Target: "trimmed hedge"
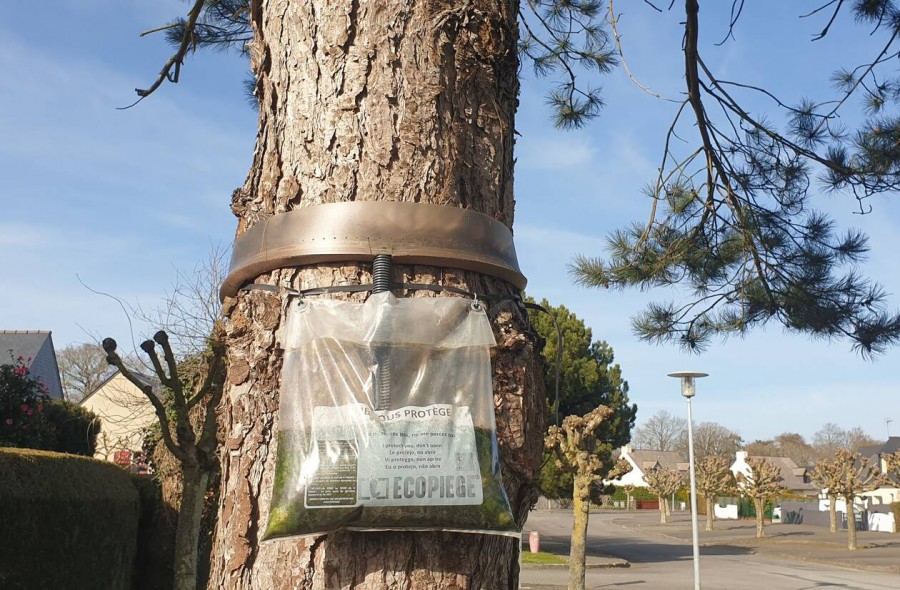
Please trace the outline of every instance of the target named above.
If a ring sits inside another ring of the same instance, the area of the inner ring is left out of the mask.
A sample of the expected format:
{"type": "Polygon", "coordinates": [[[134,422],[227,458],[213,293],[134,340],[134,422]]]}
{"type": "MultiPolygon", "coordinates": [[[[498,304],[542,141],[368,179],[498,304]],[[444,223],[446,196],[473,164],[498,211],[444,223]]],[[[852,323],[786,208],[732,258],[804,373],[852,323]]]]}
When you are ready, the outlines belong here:
{"type": "Polygon", "coordinates": [[[159,482],[153,476],[143,475],[132,475],[132,482],[139,492],[141,508],[134,573],[133,590],[167,590],[172,587],[174,576],[174,543],[177,514],[174,508],[166,506],[163,500],[159,482]]]}
{"type": "Polygon", "coordinates": [[[56,440],[52,450],[57,452],[75,454],[93,457],[96,447],[96,440],[101,428],[100,420],[97,415],[77,404],[62,400],[51,400],[44,408],[45,417],[56,428],[56,440]]]}
{"type": "Polygon", "coordinates": [[[0,448],[0,521],[3,527],[3,540],[0,544],[0,588],[11,589],[65,588],[69,590],[128,590],[131,586],[139,513],[138,493],[126,472],[112,464],[85,457],[25,449],[0,448]]]}
{"type": "MultiPolygon", "coordinates": [[[[631,496],[633,500],[645,500],[654,501],[659,500],[657,496],[651,492],[645,487],[635,487],[632,492],[631,496]]],[[[624,502],[627,498],[627,493],[624,486],[617,486],[612,495],[613,501],[624,502]]]]}

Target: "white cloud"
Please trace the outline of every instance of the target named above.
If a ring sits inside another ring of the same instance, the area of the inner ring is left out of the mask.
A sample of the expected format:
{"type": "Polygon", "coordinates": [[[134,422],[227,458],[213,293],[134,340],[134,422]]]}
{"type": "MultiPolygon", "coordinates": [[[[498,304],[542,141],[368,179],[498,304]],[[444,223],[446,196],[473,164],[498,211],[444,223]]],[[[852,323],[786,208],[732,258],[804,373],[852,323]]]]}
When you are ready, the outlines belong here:
{"type": "Polygon", "coordinates": [[[517,170],[528,168],[538,170],[564,170],[583,167],[593,162],[596,149],[588,137],[556,133],[551,136],[542,135],[526,138],[520,138],[517,143],[517,170]]]}
{"type": "Polygon", "coordinates": [[[5,248],[17,248],[21,254],[22,249],[29,249],[46,244],[49,236],[46,228],[34,225],[19,224],[15,224],[7,222],[0,222],[0,247],[5,248]]]}

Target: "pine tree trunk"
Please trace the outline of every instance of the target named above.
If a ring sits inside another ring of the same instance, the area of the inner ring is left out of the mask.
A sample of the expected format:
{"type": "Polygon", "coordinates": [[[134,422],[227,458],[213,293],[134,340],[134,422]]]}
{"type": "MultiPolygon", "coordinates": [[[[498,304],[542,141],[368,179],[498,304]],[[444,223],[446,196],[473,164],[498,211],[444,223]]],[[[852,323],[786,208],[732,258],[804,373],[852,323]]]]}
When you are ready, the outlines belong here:
{"type": "Polygon", "coordinates": [[[180,505],[176,530],[175,543],[174,586],[175,590],[196,590],[197,584],[198,554],[198,546],[201,520],[204,504],[204,499],[209,479],[209,473],[203,470],[198,465],[184,465],[180,505]]]}
{"type": "Polygon", "coordinates": [[[661,524],[668,524],[668,517],[664,499],[662,496],[658,496],[658,500],[660,515],[660,520],[661,524]]]}
{"type": "Polygon", "coordinates": [[[836,500],[836,496],[831,494],[828,495],[829,501],[829,511],[830,533],[837,533],[837,521],[836,500]]]}
{"type": "Polygon", "coordinates": [[[570,552],[569,567],[568,590],[585,590],[585,570],[586,540],[590,509],[590,488],[591,478],[576,475],[574,479],[573,492],[573,527],[570,552]]]}
{"type": "Polygon", "coordinates": [[[753,499],[756,516],[756,521],[757,527],[756,534],[756,538],[763,538],[765,535],[764,521],[765,501],[764,499],[755,498],[753,499]]]}
{"type": "MultiPolygon", "coordinates": [[[[382,200],[435,203],[475,210],[513,226],[513,122],[517,99],[517,2],[492,0],[412,2],[340,0],[254,0],[250,16],[254,31],[251,55],[260,107],[259,130],[254,160],[244,187],[234,194],[232,208],[238,218],[238,234],[271,215],[320,203],[360,200],[382,200]]],[[[277,334],[283,321],[284,301],[274,294],[252,291],[227,302],[230,373],[219,415],[223,435],[221,495],[209,587],[218,589],[459,588],[517,588],[519,541],[514,538],[445,532],[337,533],[322,537],[259,543],[267,517],[275,464],[279,385],[282,357],[277,334]]],[[[541,455],[544,397],[540,363],[526,316],[516,306],[504,306],[493,322],[498,345],[492,352],[497,430],[505,486],[520,525],[533,501],[541,455]]],[[[369,282],[369,266],[345,263],[276,271],[257,278],[256,282],[304,287],[369,282]]],[[[451,269],[395,266],[395,280],[451,284],[479,292],[512,293],[514,288],[500,280],[451,269]]]]}
{"type": "Polygon", "coordinates": [[[712,496],[708,496],[705,498],[706,508],[706,529],[704,530],[710,531],[714,530],[714,502],[712,496]]]}
{"type": "Polygon", "coordinates": [[[846,508],[848,537],[848,549],[852,551],[858,549],[854,501],[852,497],[846,499],[846,508]]]}

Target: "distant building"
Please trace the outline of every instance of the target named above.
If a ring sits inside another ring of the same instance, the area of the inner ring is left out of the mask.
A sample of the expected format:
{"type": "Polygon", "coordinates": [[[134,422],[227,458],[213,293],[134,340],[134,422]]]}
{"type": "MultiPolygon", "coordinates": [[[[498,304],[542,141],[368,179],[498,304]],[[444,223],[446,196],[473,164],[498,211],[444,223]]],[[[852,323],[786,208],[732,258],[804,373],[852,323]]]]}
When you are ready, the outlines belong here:
{"type": "MultiPolygon", "coordinates": [[[[870,464],[879,468],[883,474],[887,472],[887,467],[884,456],[895,453],[900,450],[900,436],[889,437],[885,444],[861,447],[858,451],[862,457],[869,459],[870,464]]],[[[900,501],[900,487],[894,484],[891,484],[863,494],[863,497],[870,499],[876,504],[889,504],[900,501]]]]}
{"type": "Polygon", "coordinates": [[[618,479],[608,481],[603,483],[619,486],[632,485],[638,487],[647,487],[647,483],[643,476],[647,473],[659,469],[666,469],[687,474],[689,469],[689,463],[679,452],[635,449],[630,445],[624,445],[618,452],[619,458],[625,459],[632,467],[631,471],[618,479]]]}
{"type": "MultiPolygon", "coordinates": [[[[108,378],[79,402],[81,406],[95,413],[101,419],[101,429],[97,439],[95,458],[115,462],[122,465],[130,465],[133,457],[140,454],[147,428],[157,420],[153,406],[142,391],[124,377],[120,372],[116,372],[108,378]]],[[[148,378],[147,383],[152,385],[153,381],[148,378]]]]}
{"type": "MultiPolygon", "coordinates": [[[[807,468],[803,467],[798,467],[794,461],[787,457],[761,456],[755,458],[764,460],[777,466],[781,473],[781,482],[787,491],[795,494],[807,496],[816,496],[820,490],[811,482],[807,468]]],[[[735,460],[730,469],[735,476],[739,473],[749,477],[751,471],[747,460],[749,454],[745,451],[737,451],[735,460]]]]}
{"type": "Polygon", "coordinates": [[[58,399],[64,399],[58,364],[52,340],[51,331],[20,331],[0,330],[0,364],[14,364],[20,356],[29,370],[30,375],[38,379],[47,387],[49,396],[58,399]]]}

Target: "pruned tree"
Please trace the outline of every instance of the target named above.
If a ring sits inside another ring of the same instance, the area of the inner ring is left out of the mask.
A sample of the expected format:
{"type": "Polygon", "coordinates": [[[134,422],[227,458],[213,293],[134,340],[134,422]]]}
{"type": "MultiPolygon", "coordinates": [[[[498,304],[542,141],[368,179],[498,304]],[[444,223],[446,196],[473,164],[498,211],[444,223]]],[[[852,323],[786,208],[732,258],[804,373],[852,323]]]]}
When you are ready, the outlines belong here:
{"type": "Polygon", "coordinates": [[[697,493],[704,497],[706,506],[706,530],[710,531],[714,529],[715,511],[715,504],[717,496],[732,493],[736,490],[736,484],[734,476],[730,469],[729,461],[725,458],[720,456],[709,455],[697,461],[696,465],[695,480],[697,493]]]}
{"type": "Polygon", "coordinates": [[[110,368],[106,360],[106,355],[101,346],[89,343],[68,345],[56,353],[62,385],[66,400],[77,403],[85,396],[94,391],[110,374],[110,368]]]}
{"type": "Polygon", "coordinates": [[[837,491],[840,486],[841,473],[840,468],[833,459],[818,459],[810,472],[810,478],[824,490],[828,499],[829,519],[829,528],[831,533],[837,533],[837,517],[836,502],[838,495],[837,491]]]}
{"type": "Polygon", "coordinates": [[[783,480],[780,469],[772,463],[763,459],[755,457],[751,457],[746,460],[749,467],[749,473],[738,472],[736,476],[737,484],[741,492],[752,499],[756,516],[756,522],[757,526],[756,537],[762,539],[765,535],[765,505],[768,500],[775,498],[784,491],[783,480]]]}
{"type": "Polygon", "coordinates": [[[682,439],[686,440],[686,434],[687,422],[685,418],[673,414],[662,409],[635,428],[633,439],[634,448],[661,451],[674,451],[680,449],[682,439]]]}
{"type": "Polygon", "coordinates": [[[873,490],[886,484],[888,480],[881,472],[879,466],[871,464],[868,458],[848,449],[838,449],[835,453],[833,460],[822,460],[815,465],[814,476],[819,482],[819,476],[828,488],[829,498],[833,494],[844,499],[846,504],[846,513],[848,536],[848,550],[858,550],[857,535],[855,517],[855,499],[865,492],[873,490]]]}
{"type": "Polygon", "coordinates": [[[622,487],[626,495],[626,510],[632,510],[634,507],[634,500],[633,496],[635,488],[634,484],[627,484],[622,487]]]}
{"type": "Polygon", "coordinates": [[[896,451],[893,453],[884,453],[881,457],[883,474],[887,479],[900,487],[900,451],[896,451]]]}
{"type": "Polygon", "coordinates": [[[601,405],[583,416],[572,415],[565,418],[561,427],[551,426],[545,439],[545,446],[554,452],[558,468],[572,473],[574,482],[573,491],[573,510],[574,518],[570,554],[568,590],[585,590],[585,568],[586,540],[590,511],[591,485],[603,479],[615,479],[630,471],[630,464],[621,458],[617,463],[612,460],[613,446],[596,437],[603,422],[613,416],[614,412],[611,408],[601,405]]]}
{"type": "Polygon", "coordinates": [[[684,474],[677,471],[664,468],[657,468],[659,469],[649,470],[644,475],[644,479],[647,483],[648,489],[658,497],[661,522],[663,524],[667,524],[670,513],[668,502],[668,498],[683,488],[686,482],[684,474]]]}
{"type": "Polygon", "coordinates": [[[200,367],[188,376],[179,373],[177,361],[167,335],[164,331],[157,332],[152,340],[143,341],[141,348],[148,357],[156,376],[170,397],[170,404],[157,396],[152,385],[128,368],[118,354],[116,341],[108,337],[102,341],[109,364],[115,367],[146,396],[153,406],[160,426],[160,433],[166,447],[179,463],[183,479],[175,538],[175,562],[173,586],[176,590],[197,590],[197,552],[203,503],[210,475],[219,467],[216,456],[217,440],[216,407],[222,396],[226,370],[223,326],[219,322],[214,328],[200,367]],[[197,430],[191,422],[191,410],[200,404],[205,404],[205,415],[197,430]],[[162,361],[156,350],[156,344],[162,348],[162,361]]]}

